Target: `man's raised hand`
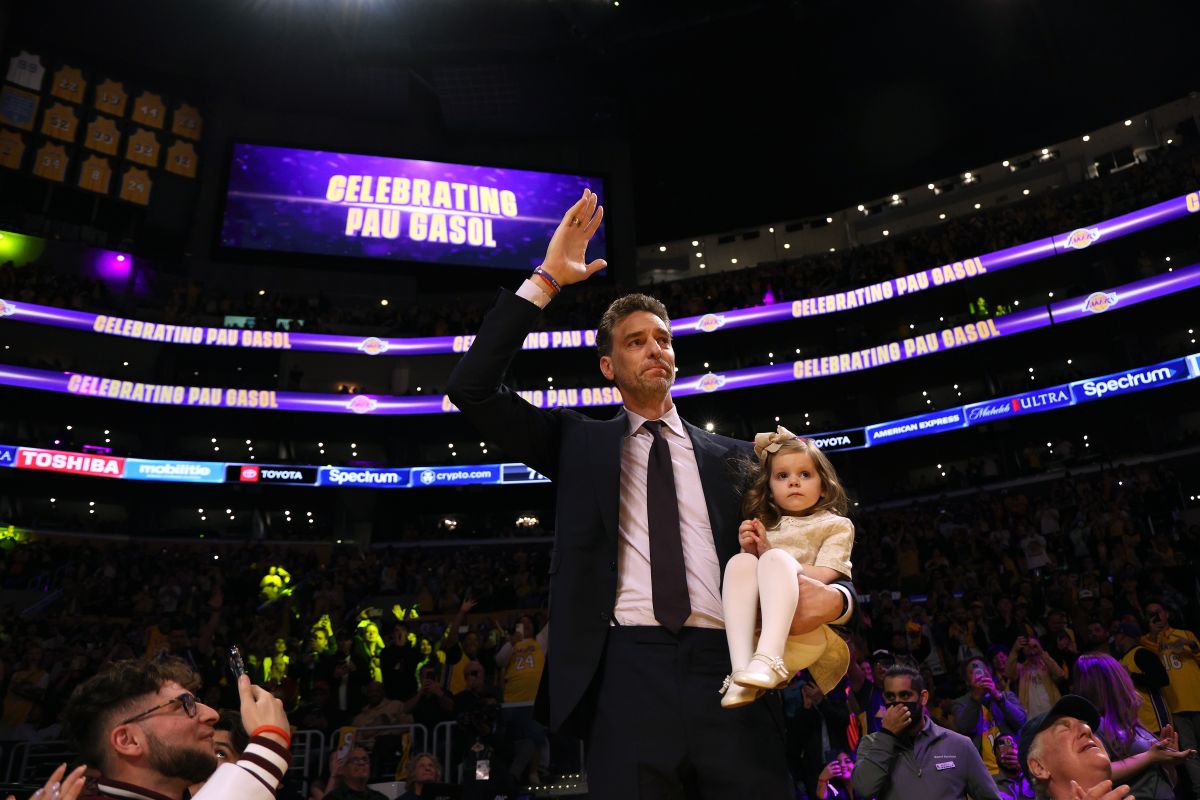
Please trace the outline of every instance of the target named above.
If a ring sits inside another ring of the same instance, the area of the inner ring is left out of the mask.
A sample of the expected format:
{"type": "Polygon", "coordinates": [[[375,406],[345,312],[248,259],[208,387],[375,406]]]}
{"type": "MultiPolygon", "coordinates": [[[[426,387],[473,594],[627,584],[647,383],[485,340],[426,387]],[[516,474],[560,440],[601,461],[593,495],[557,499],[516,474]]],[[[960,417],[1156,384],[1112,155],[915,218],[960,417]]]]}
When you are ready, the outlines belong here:
{"type": "Polygon", "coordinates": [[[603,207],[598,205],[598,196],[586,188],[582,196],[565,214],[548,245],[545,259],[541,266],[560,286],[570,285],[584,280],[608,265],[604,259],[597,259],[590,262],[585,261],[587,246],[601,223],[604,213],[603,207]]]}
{"type": "MultiPolygon", "coordinates": [[[[238,679],[238,689],[240,697],[240,709],[243,725],[249,735],[263,725],[272,726],[288,731],[290,727],[282,702],[270,692],[258,686],[252,685],[249,676],[243,674],[238,679]]],[[[272,732],[262,734],[285,745],[289,744],[283,738],[272,732]]]]}

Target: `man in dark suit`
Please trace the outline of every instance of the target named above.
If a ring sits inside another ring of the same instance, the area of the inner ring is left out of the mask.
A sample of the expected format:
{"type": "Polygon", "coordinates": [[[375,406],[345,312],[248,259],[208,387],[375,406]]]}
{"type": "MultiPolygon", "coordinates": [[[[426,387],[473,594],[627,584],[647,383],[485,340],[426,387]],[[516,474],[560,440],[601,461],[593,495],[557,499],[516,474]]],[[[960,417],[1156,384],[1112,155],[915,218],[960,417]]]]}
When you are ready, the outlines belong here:
{"type": "MultiPolygon", "coordinates": [[[[668,313],[659,301],[638,293],[617,299],[601,319],[597,333],[600,371],[618,387],[624,407],[610,420],[595,420],[569,409],[538,410],[502,384],[504,373],[546,304],[565,286],[582,281],[607,265],[603,260],[586,261],[586,247],[604,217],[595,195],[588,191],[566,214],[549,243],[545,261],[516,293],[502,291],[472,345],[451,376],[447,395],[472,423],[509,453],[557,482],[556,541],[551,566],[551,634],[548,669],[551,726],[581,735],[586,741],[589,791],[594,798],[792,798],[795,792],[786,765],[781,705],[774,694],[743,708],[721,709],[718,689],[731,667],[723,630],[720,577],[725,564],[738,550],[739,500],[732,463],[751,454],[750,444],[703,431],[681,419],[669,393],[676,373],[668,313]]],[[[852,598],[845,587],[829,587],[800,575],[801,594],[795,630],[810,630],[819,623],[841,621],[851,613],[852,598]]]]}

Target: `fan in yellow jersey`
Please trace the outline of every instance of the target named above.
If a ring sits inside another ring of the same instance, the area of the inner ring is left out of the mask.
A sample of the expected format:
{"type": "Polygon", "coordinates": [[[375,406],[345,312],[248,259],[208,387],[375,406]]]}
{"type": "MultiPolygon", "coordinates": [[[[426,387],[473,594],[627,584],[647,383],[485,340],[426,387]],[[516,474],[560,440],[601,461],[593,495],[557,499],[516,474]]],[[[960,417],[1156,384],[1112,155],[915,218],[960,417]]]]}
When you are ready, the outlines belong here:
{"type": "MultiPolygon", "coordinates": [[[[1145,606],[1150,632],[1141,643],[1159,656],[1167,672],[1169,684],[1162,692],[1171,714],[1173,723],[1179,738],[1179,750],[1196,749],[1200,733],[1200,641],[1192,631],[1171,628],[1169,622],[1170,616],[1165,606],[1157,602],[1151,602],[1145,606]]],[[[1193,758],[1185,761],[1184,766],[1190,777],[1194,794],[1200,799],[1200,760],[1193,758]]]]}
{"type": "Polygon", "coordinates": [[[469,589],[458,611],[447,627],[445,635],[439,643],[439,648],[444,654],[444,662],[447,668],[447,684],[451,695],[457,695],[467,688],[465,671],[468,664],[477,661],[482,663],[488,674],[487,683],[491,684],[495,673],[490,653],[482,653],[482,640],[478,632],[468,629],[464,623],[467,615],[477,604],[469,589]]]}
{"type": "Polygon", "coordinates": [[[534,619],[524,614],[518,621],[510,638],[496,653],[495,660],[498,667],[503,670],[502,688],[503,692],[503,721],[509,737],[514,742],[514,752],[510,770],[515,779],[528,767],[530,783],[537,782],[538,765],[542,762],[542,751],[547,742],[545,729],[533,718],[533,707],[544,668],[549,632],[548,624],[534,636],[534,619]]]}
{"type": "Polygon", "coordinates": [[[1138,714],[1140,724],[1155,735],[1171,722],[1170,712],[1161,692],[1170,684],[1167,672],[1156,654],[1141,644],[1142,632],[1137,623],[1125,619],[1117,625],[1113,643],[1113,653],[1130,674],[1134,686],[1141,698],[1138,714]]]}

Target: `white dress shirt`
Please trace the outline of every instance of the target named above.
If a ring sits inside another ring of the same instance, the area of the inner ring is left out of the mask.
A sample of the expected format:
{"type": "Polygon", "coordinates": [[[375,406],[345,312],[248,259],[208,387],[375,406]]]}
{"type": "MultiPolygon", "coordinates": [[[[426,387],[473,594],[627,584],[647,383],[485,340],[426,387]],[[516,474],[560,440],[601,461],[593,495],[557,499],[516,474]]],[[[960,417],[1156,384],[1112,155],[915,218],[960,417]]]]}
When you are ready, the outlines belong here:
{"type": "MultiPolygon", "coordinates": [[[[648,419],[627,409],[628,427],[622,444],[618,540],[618,579],[614,619],[621,625],[659,626],[654,616],[647,506],[647,467],[653,436],[642,424],[648,419]]],[[[675,482],[686,577],[691,607],[685,626],[723,629],[720,567],[693,445],[675,407],[660,418],[664,425],[662,433],[669,446],[675,482]]]]}

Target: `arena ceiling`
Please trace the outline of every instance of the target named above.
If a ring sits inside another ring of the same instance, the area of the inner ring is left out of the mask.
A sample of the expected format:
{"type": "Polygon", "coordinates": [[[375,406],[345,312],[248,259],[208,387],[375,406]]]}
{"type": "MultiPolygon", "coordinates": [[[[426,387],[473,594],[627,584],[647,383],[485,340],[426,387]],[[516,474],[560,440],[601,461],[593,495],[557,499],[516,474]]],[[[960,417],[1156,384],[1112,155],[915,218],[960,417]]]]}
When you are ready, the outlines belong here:
{"type": "Polygon", "coordinates": [[[251,102],[361,118],[434,117],[449,137],[627,137],[632,152],[638,240],[647,243],[845,207],[1069,137],[1200,89],[1200,63],[1194,42],[1196,3],[1099,3],[1074,0],[940,0],[892,3],[633,0],[222,0],[170,3],[137,0],[99,4],[47,0],[7,4],[8,41],[27,40],[34,30],[62,49],[87,53],[101,63],[142,66],[203,98],[232,90],[251,102]]]}

